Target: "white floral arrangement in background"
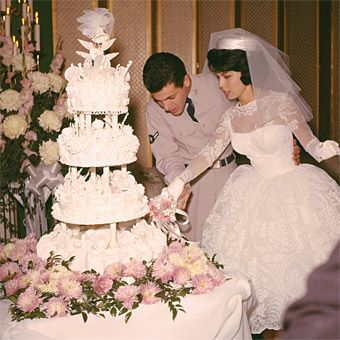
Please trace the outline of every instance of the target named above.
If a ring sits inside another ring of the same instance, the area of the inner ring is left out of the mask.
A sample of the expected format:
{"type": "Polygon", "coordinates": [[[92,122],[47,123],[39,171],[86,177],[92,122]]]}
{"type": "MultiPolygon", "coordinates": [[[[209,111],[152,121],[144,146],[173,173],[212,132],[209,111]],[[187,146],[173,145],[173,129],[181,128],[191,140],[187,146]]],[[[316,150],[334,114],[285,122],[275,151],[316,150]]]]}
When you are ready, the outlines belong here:
{"type": "MultiPolygon", "coordinates": [[[[19,198],[25,209],[29,209],[27,199],[27,191],[25,192],[25,182],[29,175],[26,170],[28,166],[36,167],[41,163],[48,166],[59,160],[58,146],[56,140],[61,129],[68,126],[71,122],[72,116],[67,113],[66,104],[65,80],[61,73],[64,60],[59,44],[56,53],[50,67],[50,72],[45,73],[39,71],[33,55],[34,47],[25,41],[23,53],[16,54],[16,48],[10,37],[3,36],[0,31],[0,159],[0,173],[1,179],[0,188],[1,194],[0,205],[4,195],[19,198]]],[[[5,217],[0,215],[0,222],[5,217]]]]}

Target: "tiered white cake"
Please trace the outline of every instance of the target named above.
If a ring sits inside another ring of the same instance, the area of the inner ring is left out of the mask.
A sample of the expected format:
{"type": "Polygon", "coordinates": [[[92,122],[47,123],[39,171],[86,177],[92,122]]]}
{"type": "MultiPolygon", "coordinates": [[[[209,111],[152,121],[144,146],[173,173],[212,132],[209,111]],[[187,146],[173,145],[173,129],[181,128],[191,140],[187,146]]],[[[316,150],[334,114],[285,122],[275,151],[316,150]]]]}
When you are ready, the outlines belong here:
{"type": "Polygon", "coordinates": [[[76,52],[85,59],[83,64],[71,65],[66,71],[68,102],[68,109],[74,116],[74,123],[68,128],[64,129],[58,139],[60,161],[70,167],[63,183],[56,188],[52,214],[60,222],[50,234],[42,237],[38,244],[38,255],[43,258],[47,258],[52,250],[66,259],[75,256],[71,269],[83,271],[92,268],[100,272],[110,263],[116,261],[126,262],[131,258],[150,260],[158,255],[166,243],[166,236],[159,229],[142,219],[148,212],[148,200],[144,193],[144,187],[136,182],[134,177],[127,171],[127,164],[135,161],[139,143],[130,126],[124,124],[128,113],[129,93],[129,69],[131,61],[125,66],[111,67],[110,60],[119,53],[103,54],[115,41],[109,39],[114,18],[100,31],[91,32],[88,28],[80,26],[80,30],[93,41],[78,40],[89,52],[76,52]],[[128,222],[130,225],[128,229],[121,227],[118,222],[128,222]],[[121,123],[118,122],[118,116],[126,114],[121,123]],[[109,168],[119,165],[119,169],[109,168]]]}

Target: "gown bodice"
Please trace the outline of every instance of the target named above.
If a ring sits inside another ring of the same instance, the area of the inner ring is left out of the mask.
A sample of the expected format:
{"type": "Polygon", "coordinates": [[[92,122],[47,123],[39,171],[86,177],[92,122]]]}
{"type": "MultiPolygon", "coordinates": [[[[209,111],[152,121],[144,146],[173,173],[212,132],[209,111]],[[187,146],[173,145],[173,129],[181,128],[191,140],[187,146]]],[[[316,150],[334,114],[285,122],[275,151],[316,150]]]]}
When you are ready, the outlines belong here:
{"type": "Polygon", "coordinates": [[[285,173],[295,168],[295,164],[293,160],[293,142],[292,133],[286,125],[270,125],[253,131],[249,133],[231,133],[231,139],[232,145],[235,151],[239,153],[247,156],[256,171],[263,176],[272,177],[285,173]]]}
{"type": "Polygon", "coordinates": [[[295,166],[293,159],[293,134],[309,154],[319,161],[329,158],[340,153],[338,143],[334,141],[321,142],[316,138],[292,99],[286,94],[269,91],[268,95],[258,100],[254,100],[244,105],[238,103],[227,110],[218,125],[214,136],[209,142],[191,162],[187,168],[178,176],[182,182],[186,183],[195,178],[212,165],[214,161],[220,157],[230,142],[236,151],[247,156],[256,172],[265,177],[274,177],[293,170],[295,166]]]}

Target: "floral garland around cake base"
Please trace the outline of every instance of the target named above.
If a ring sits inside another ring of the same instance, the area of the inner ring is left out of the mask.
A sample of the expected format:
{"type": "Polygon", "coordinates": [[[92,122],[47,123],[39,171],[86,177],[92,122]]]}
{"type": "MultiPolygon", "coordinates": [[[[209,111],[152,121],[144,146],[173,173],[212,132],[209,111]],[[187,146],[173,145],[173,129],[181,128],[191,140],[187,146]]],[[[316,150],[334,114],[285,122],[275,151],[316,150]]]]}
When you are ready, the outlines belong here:
{"type": "Polygon", "coordinates": [[[19,321],[25,319],[33,319],[59,317],[81,314],[85,323],[90,313],[103,317],[107,311],[113,316],[124,315],[126,323],[131,317],[133,310],[144,304],[164,303],[168,305],[174,320],[179,311],[185,312],[180,302],[182,298],[189,294],[206,294],[227,280],[218,263],[211,261],[197,244],[191,244],[169,239],[168,246],[164,248],[158,258],[148,263],[132,259],[127,263],[113,263],[107,266],[102,274],[92,270],[83,273],[70,270],[71,259],[67,261],[52,253],[47,260],[40,259],[36,251],[37,240],[33,234],[29,234],[25,239],[16,239],[7,244],[0,244],[0,299],[7,299],[11,301],[10,313],[13,321],[19,321]]]}

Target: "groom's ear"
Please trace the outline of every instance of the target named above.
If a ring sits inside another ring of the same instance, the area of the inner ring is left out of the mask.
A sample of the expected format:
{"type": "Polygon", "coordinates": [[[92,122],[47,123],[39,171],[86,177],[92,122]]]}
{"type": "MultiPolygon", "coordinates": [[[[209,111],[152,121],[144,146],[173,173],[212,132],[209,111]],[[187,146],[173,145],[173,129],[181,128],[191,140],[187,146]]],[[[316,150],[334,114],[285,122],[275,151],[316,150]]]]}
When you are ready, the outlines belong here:
{"type": "Polygon", "coordinates": [[[184,77],[183,82],[183,88],[188,89],[190,89],[191,84],[191,80],[188,74],[187,73],[184,77]]]}

